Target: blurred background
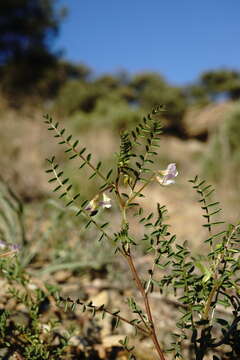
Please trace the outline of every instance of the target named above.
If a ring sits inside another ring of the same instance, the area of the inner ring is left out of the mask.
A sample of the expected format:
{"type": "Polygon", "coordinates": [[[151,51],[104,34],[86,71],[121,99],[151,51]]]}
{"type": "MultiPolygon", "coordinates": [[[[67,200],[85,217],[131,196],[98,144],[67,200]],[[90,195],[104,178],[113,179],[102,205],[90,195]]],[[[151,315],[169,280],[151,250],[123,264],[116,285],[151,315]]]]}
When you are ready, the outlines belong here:
{"type": "MultiPolygon", "coordinates": [[[[73,175],[75,187],[80,187],[87,198],[92,198],[96,184],[86,182],[67,161],[64,152],[56,144],[43,124],[43,115],[48,113],[78,138],[95,154],[96,161],[101,158],[108,169],[115,160],[114,154],[118,149],[120,131],[132,127],[157,104],[164,104],[166,109],[163,115],[164,134],[162,138],[157,167],[164,169],[169,162],[176,162],[179,172],[176,185],[165,189],[153,186],[144,207],[150,211],[154,200],[167,205],[169,210],[169,220],[180,241],[188,240],[195,252],[202,246],[201,241],[206,234],[201,227],[203,221],[196,196],[187,180],[198,174],[216,187],[216,198],[221,202],[225,219],[235,223],[239,218],[240,158],[240,48],[237,43],[240,36],[240,5],[238,1],[190,1],[133,0],[129,1],[95,0],[9,0],[0,2],[0,164],[2,181],[8,184],[24,205],[24,238],[31,250],[25,260],[26,265],[39,269],[45,268],[44,274],[55,274],[59,281],[65,282],[58,270],[69,268],[85,273],[86,267],[106,275],[106,268],[112,257],[106,260],[105,253],[99,246],[98,257],[86,240],[95,235],[84,231],[79,223],[52,194],[44,171],[46,167],[45,158],[55,154],[68,175],[73,175]],[[86,243],[84,255],[81,246],[82,240],[86,243]],[[47,248],[47,254],[38,251],[47,248]]],[[[117,215],[116,208],[112,209],[111,220],[117,215]]],[[[1,217],[2,225],[7,220],[1,217]]]]}
{"type": "MultiPolygon", "coordinates": [[[[177,162],[180,174],[178,184],[164,195],[157,191],[164,202],[169,202],[175,225],[179,222],[181,231],[182,216],[193,215],[188,194],[189,186],[186,181],[197,173],[216,185],[227,216],[232,222],[238,218],[240,146],[240,70],[239,65],[240,49],[237,45],[240,29],[238,18],[240,4],[205,0],[197,3],[187,0],[179,2],[145,1],[128,1],[114,2],[110,0],[99,1],[55,0],[10,0],[0,4],[0,101],[1,123],[0,145],[2,154],[0,158],[1,176],[11,184],[24,202],[31,203],[40,201],[49,196],[49,189],[43,169],[45,157],[54,152],[60,152],[42,124],[42,115],[47,112],[82,139],[87,145],[108,163],[117,149],[119,130],[133,127],[156,104],[164,104],[166,108],[163,119],[165,129],[158,164],[163,168],[169,162],[177,162]],[[178,212],[182,206],[187,207],[184,212],[178,212]]],[[[195,219],[190,217],[188,221],[195,226],[195,219]]]]}

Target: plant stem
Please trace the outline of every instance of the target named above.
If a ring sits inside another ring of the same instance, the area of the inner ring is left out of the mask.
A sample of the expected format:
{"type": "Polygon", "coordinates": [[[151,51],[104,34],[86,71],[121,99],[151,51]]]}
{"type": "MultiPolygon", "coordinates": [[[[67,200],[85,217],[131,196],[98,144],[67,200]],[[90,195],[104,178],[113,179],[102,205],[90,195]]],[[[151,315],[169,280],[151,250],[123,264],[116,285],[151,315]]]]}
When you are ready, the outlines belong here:
{"type": "Polygon", "coordinates": [[[155,174],[153,175],[142,185],[138,191],[134,192],[133,193],[131,197],[127,200],[126,205],[126,206],[130,203],[140,194],[141,194],[142,190],[144,190],[149,184],[150,183],[155,179],[156,175],[155,174]]]}
{"type": "Polygon", "coordinates": [[[164,356],[163,352],[160,346],[157,338],[154,324],[148,298],[148,294],[146,293],[141,281],[136,270],[131,254],[129,246],[127,251],[124,247],[124,249],[122,253],[126,259],[130,268],[134,280],[137,286],[137,287],[141,294],[144,301],[144,303],[148,319],[148,321],[150,325],[150,336],[154,344],[160,359],[161,360],[166,360],[164,356]]]}

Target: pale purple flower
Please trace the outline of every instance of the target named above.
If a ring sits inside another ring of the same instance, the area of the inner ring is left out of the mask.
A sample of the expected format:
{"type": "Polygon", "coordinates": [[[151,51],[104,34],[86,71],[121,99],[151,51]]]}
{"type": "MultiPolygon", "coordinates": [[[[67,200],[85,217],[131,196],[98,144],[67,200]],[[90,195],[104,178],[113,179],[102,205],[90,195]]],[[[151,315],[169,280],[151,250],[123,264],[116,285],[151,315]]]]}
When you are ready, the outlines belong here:
{"type": "Polygon", "coordinates": [[[0,241],[0,250],[5,250],[7,249],[14,252],[18,252],[20,249],[20,245],[15,243],[14,244],[10,244],[3,241],[0,241]]]}
{"type": "Polygon", "coordinates": [[[15,252],[19,252],[20,250],[20,245],[18,244],[13,244],[9,245],[10,250],[15,252]]]}
{"type": "Polygon", "coordinates": [[[7,257],[14,255],[19,252],[21,247],[20,246],[19,244],[8,244],[2,241],[0,241],[0,250],[8,250],[0,254],[0,258],[7,257]]]}
{"type": "Polygon", "coordinates": [[[157,181],[162,185],[165,186],[172,184],[176,183],[175,182],[174,178],[178,175],[178,170],[177,172],[176,164],[174,163],[170,163],[165,170],[159,171],[159,175],[161,176],[156,176],[157,181]]]}

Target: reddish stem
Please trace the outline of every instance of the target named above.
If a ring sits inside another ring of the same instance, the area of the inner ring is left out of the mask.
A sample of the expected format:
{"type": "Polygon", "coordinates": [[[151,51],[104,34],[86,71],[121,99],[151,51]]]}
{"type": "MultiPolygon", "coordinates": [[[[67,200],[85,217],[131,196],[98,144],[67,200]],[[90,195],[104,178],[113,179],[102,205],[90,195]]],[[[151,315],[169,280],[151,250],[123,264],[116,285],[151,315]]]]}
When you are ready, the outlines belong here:
{"type": "Polygon", "coordinates": [[[160,346],[157,338],[154,324],[152,316],[148,298],[148,294],[146,293],[141,281],[139,277],[136,269],[129,249],[128,250],[124,249],[123,254],[127,261],[133,276],[133,278],[143,298],[146,311],[149,323],[151,328],[150,329],[150,336],[154,344],[159,356],[160,360],[166,360],[166,359],[160,346]]]}

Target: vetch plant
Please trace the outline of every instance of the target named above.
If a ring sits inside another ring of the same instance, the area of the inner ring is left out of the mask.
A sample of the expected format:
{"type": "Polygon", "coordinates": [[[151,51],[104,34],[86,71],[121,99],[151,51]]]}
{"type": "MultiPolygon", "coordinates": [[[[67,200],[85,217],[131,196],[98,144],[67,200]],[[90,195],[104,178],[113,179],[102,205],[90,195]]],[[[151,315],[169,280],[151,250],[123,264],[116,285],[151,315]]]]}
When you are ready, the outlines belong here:
{"type": "MultiPolygon", "coordinates": [[[[198,195],[205,222],[204,227],[209,231],[205,242],[209,247],[207,256],[196,257],[192,255],[187,243],[179,244],[176,240],[176,235],[170,233],[169,225],[165,223],[167,212],[166,208],[157,203],[155,213],[146,214],[139,200],[144,197],[145,190],[155,182],[163,186],[174,185],[178,172],[175,162],[169,164],[164,171],[154,168],[162,129],[160,118],[162,107],[156,107],[134,130],[120,134],[120,150],[118,154],[115,168],[102,171],[102,162],[94,163],[91,153],[70,135],[46,114],[45,119],[49,131],[52,131],[59,144],[64,146],[70,160],[79,159],[79,170],[87,166],[90,172],[89,179],[98,178],[99,182],[98,189],[91,199],[85,199],[80,192],[75,193],[73,184],[60,167],[54,156],[48,159],[49,168],[45,171],[51,176],[49,182],[54,184],[54,192],[59,192],[59,199],[64,199],[67,207],[72,207],[77,216],[83,216],[86,220],[86,228],[93,225],[99,232],[99,241],[107,240],[113,244],[115,254],[121,256],[128,266],[130,275],[143,302],[134,297],[128,298],[128,305],[133,315],[131,319],[122,315],[120,310],[112,311],[104,304],[96,307],[92,302],[86,303],[80,299],[75,301],[69,298],[65,299],[59,294],[58,301],[73,309],[78,305],[82,306],[83,311],[88,310],[94,315],[98,313],[109,314],[114,318],[116,327],[121,321],[130,324],[139,332],[151,339],[159,359],[164,360],[168,359],[167,351],[172,353],[175,359],[186,358],[185,344],[189,348],[188,359],[203,360],[209,353],[215,360],[220,359],[223,353],[226,359],[239,359],[240,351],[239,345],[240,333],[238,328],[240,320],[239,275],[239,246],[240,224],[222,228],[224,222],[213,219],[221,210],[218,202],[209,201],[213,191],[212,187],[196,177],[191,181],[198,195]],[[149,295],[156,288],[162,293],[171,292],[175,296],[180,315],[177,321],[172,344],[169,349],[164,349],[159,340],[159,335],[165,329],[159,329],[154,318],[149,295]],[[136,267],[136,257],[141,246],[152,256],[152,264],[146,277],[142,278],[136,267]],[[110,210],[113,204],[119,208],[120,228],[112,232],[109,221],[100,222],[99,212],[110,210]],[[144,228],[143,238],[136,238],[131,223],[132,217],[136,217],[140,226],[144,228]],[[219,317],[219,306],[225,307],[219,317]],[[216,232],[218,226],[222,227],[216,232]]],[[[128,344],[128,337],[120,344],[129,354],[129,359],[135,359],[135,349],[128,344]]],[[[163,187],[158,191],[166,191],[163,187]]]]}

